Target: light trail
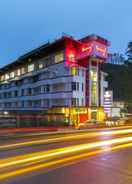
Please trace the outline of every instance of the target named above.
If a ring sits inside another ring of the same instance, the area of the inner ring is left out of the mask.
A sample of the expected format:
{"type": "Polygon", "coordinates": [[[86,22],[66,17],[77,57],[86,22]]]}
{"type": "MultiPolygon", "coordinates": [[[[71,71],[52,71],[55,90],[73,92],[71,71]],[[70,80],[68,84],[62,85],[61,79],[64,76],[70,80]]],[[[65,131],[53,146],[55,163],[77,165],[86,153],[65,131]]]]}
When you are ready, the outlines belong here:
{"type": "Polygon", "coordinates": [[[71,154],[78,153],[80,151],[84,151],[96,148],[100,148],[107,146],[111,146],[115,144],[121,144],[126,143],[132,141],[132,137],[127,137],[123,138],[118,138],[109,140],[94,142],[95,143],[90,143],[77,145],[61,148],[54,149],[49,151],[38,152],[30,154],[25,154],[27,155],[13,157],[6,159],[0,160],[0,169],[2,169],[6,167],[18,166],[22,164],[39,161],[42,160],[54,159],[56,157],[61,156],[65,156],[67,154],[71,154]]]}
{"type": "MultiPolygon", "coordinates": [[[[86,132],[86,129],[81,129],[83,130],[76,130],[77,131],[75,132],[75,130],[69,130],[67,131],[63,130],[65,131],[60,131],[60,130],[56,132],[44,132],[36,133],[24,134],[25,137],[39,136],[44,135],[48,135],[46,136],[51,135],[57,135],[55,134],[62,136],[60,135],[66,134],[64,135],[71,133],[69,134],[76,133],[84,133],[86,132]]],[[[126,126],[114,127],[108,127],[102,129],[104,130],[114,130],[123,129],[132,128],[132,126],[128,126],[124,125],[126,126]]],[[[87,129],[91,132],[92,131],[101,131],[102,128],[93,128],[91,129],[87,129]]]]}
{"type": "Polygon", "coordinates": [[[2,145],[0,146],[0,150],[7,149],[15,148],[23,146],[31,146],[39,144],[53,143],[54,142],[67,141],[73,139],[71,140],[76,140],[82,138],[86,138],[99,136],[110,135],[114,135],[125,134],[132,133],[132,129],[126,129],[124,130],[114,130],[98,132],[94,132],[77,134],[72,135],[54,138],[52,138],[41,140],[28,141],[24,142],[17,143],[11,144],[2,145]]]}
{"type": "Polygon", "coordinates": [[[118,145],[113,147],[112,146],[110,151],[110,149],[98,150],[87,153],[81,154],[82,155],[77,155],[66,158],[61,159],[53,161],[49,161],[49,162],[36,165],[35,165],[28,167],[22,168],[15,171],[13,171],[6,173],[0,174],[0,180],[3,180],[13,177],[20,175],[38,170],[43,169],[54,167],[59,165],[59,167],[62,167],[58,164],[72,165],[71,164],[75,163],[75,160],[84,159],[88,158],[90,156],[96,155],[104,152],[105,153],[107,152],[119,150],[125,148],[132,147],[132,143],[126,143],[128,144],[118,145]]]}

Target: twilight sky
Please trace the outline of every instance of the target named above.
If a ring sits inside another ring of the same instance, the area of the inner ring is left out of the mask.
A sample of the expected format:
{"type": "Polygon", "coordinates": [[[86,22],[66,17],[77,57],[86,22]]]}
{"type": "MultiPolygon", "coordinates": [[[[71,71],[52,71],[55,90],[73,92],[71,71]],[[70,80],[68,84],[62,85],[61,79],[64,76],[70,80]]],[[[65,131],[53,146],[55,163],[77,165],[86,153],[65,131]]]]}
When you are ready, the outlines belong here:
{"type": "Polygon", "coordinates": [[[0,52],[0,67],[14,60],[21,55],[32,49],[41,45],[46,41],[55,39],[57,37],[61,36],[62,32],[66,33],[78,38],[85,36],[89,34],[93,33],[97,34],[106,38],[111,42],[111,46],[110,50],[114,52],[119,52],[123,53],[125,51],[128,41],[132,39],[132,0],[0,0],[0,39],[1,43],[0,52]]]}

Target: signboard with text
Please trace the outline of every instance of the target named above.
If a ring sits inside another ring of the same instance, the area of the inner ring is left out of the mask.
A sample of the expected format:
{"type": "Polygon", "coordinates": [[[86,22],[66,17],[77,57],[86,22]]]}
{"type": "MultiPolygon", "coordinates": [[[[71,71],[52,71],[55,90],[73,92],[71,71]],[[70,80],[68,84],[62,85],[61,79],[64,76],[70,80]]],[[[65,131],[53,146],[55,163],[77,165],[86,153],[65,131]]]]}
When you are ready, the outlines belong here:
{"type": "Polygon", "coordinates": [[[77,59],[82,59],[90,56],[102,58],[100,59],[107,59],[108,49],[107,51],[107,46],[99,42],[95,41],[92,41],[86,44],[82,44],[84,45],[82,46],[80,52],[78,54],[77,59]]]}

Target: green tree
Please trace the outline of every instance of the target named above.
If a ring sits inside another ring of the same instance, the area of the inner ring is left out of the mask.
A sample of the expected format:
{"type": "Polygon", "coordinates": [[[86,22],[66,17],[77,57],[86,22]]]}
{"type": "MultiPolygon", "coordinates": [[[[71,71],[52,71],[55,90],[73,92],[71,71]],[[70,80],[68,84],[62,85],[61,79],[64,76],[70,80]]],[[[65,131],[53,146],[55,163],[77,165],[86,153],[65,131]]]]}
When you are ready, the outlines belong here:
{"type": "Polygon", "coordinates": [[[104,64],[102,67],[103,71],[107,73],[108,73],[107,80],[109,84],[109,90],[113,90],[113,93],[114,101],[122,101],[126,103],[128,107],[128,112],[132,112],[132,79],[131,75],[132,73],[132,62],[130,62],[126,65],[122,65],[104,64]]]}
{"type": "Polygon", "coordinates": [[[126,50],[127,60],[128,62],[132,63],[132,41],[130,41],[129,43],[128,41],[127,52],[126,50]]]}

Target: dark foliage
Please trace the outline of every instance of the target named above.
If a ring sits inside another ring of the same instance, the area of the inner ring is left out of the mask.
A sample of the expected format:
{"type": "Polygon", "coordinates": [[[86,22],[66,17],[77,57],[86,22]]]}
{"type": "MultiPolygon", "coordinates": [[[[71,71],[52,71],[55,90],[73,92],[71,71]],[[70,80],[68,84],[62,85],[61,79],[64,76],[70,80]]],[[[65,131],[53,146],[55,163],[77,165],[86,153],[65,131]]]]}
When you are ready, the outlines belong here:
{"type": "Polygon", "coordinates": [[[126,54],[128,59],[127,60],[127,61],[132,63],[132,42],[131,40],[128,44],[126,54]]]}
{"type": "Polygon", "coordinates": [[[102,67],[102,68],[104,72],[108,73],[108,75],[107,79],[109,83],[109,89],[112,90],[113,90],[113,96],[115,101],[122,101],[126,102],[126,103],[128,107],[129,111],[132,111],[132,63],[126,62],[128,63],[124,65],[120,65],[104,64],[102,67]]]}

